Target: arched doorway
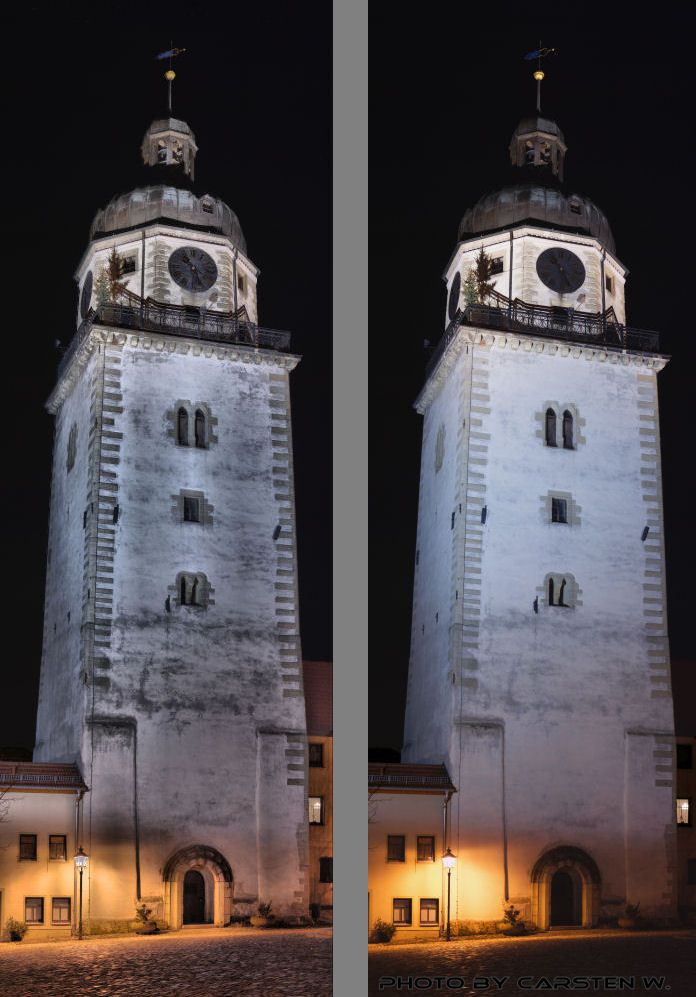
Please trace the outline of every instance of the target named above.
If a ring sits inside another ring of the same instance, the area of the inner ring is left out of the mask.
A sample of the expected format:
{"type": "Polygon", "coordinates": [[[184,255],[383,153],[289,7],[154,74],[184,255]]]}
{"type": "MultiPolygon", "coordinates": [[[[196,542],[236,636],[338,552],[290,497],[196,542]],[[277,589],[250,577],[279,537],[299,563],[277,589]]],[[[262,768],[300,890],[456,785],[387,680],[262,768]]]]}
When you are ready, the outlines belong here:
{"type": "Polygon", "coordinates": [[[589,927],[597,923],[599,915],[601,880],[597,865],[586,852],[574,846],[559,846],[548,851],[539,858],[532,871],[532,915],[538,927],[543,930],[553,927],[568,926],[578,926],[589,927]]]}
{"type": "Polygon", "coordinates": [[[230,865],[220,852],[210,846],[194,845],[179,850],[168,859],[163,868],[164,892],[164,907],[170,926],[176,930],[184,924],[208,923],[222,926],[228,923],[232,912],[234,884],[230,865]]]}
{"type": "Polygon", "coordinates": [[[205,881],[203,876],[199,871],[191,869],[185,872],[183,888],[183,924],[205,923],[205,881]]]}

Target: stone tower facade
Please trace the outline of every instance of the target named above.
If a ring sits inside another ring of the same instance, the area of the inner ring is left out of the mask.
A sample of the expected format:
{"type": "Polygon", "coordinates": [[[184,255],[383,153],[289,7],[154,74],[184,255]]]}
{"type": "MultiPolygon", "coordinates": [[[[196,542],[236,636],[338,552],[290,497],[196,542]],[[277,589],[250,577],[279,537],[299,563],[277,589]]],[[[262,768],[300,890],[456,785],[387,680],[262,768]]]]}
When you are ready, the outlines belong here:
{"type": "Polygon", "coordinates": [[[673,886],[675,844],[673,730],[667,628],[657,378],[668,359],[659,353],[657,337],[625,326],[624,277],[607,219],[589,199],[567,192],[561,184],[566,143],[557,125],[539,116],[521,121],[510,144],[513,183],[479,201],[462,219],[457,247],[446,269],[448,300],[444,331],[415,407],[424,415],[411,650],[403,761],[446,765],[456,789],[446,842],[457,856],[451,919],[500,920],[504,904],[510,901],[542,929],[555,924],[591,925],[639,901],[643,912],[667,919],[675,913],[673,886]],[[492,290],[482,302],[473,300],[469,274],[482,248],[490,261],[492,290]]]}
{"type": "Polygon", "coordinates": [[[254,912],[259,900],[286,914],[307,914],[307,848],[306,733],[300,650],[289,376],[299,359],[290,352],[290,334],[259,327],[256,297],[257,269],[249,258],[238,218],[222,200],[191,190],[196,143],[189,125],[172,118],[154,122],[143,139],[144,184],[97,213],[76,276],[80,291],[76,333],[63,359],[47,408],[56,417],[43,649],[35,760],[77,762],[89,788],[79,816],[79,839],[89,856],[88,917],[92,924],[130,920],[140,900],[175,928],[187,922],[226,923],[232,914],[254,912]]]}

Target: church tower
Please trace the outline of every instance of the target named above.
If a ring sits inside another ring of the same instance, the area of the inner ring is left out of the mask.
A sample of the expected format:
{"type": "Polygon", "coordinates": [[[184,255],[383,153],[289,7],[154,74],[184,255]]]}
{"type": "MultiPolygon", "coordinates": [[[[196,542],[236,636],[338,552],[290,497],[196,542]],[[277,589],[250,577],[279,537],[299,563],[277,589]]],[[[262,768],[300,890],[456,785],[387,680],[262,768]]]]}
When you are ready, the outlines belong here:
{"type": "Polygon", "coordinates": [[[35,760],[77,762],[89,788],[80,817],[80,840],[89,857],[88,918],[92,924],[131,920],[141,900],[173,928],[188,922],[227,923],[232,914],[254,913],[261,900],[283,915],[307,914],[307,828],[306,739],[299,627],[289,376],[299,358],[290,351],[290,334],[258,325],[257,268],[249,257],[238,217],[220,198],[193,190],[196,139],[189,125],[173,117],[169,115],[150,124],[142,143],[143,183],[97,212],[75,276],[79,287],[77,330],[60,364],[55,387],[47,403],[55,428],[43,649],[35,760]]]}
{"type": "Polygon", "coordinates": [[[510,142],[511,183],[467,209],[444,277],[448,293],[443,335],[430,361],[416,408],[424,416],[411,648],[403,761],[445,764],[456,787],[446,841],[458,858],[452,885],[452,920],[499,920],[508,901],[542,929],[561,924],[591,925],[637,902],[645,914],[667,918],[675,913],[673,887],[675,837],[673,731],[667,628],[657,377],[669,358],[660,354],[657,335],[627,327],[624,294],[626,269],[618,258],[608,219],[592,201],[564,187],[565,138],[557,124],[538,113],[519,122],[510,142]],[[473,271],[482,249],[489,262],[488,289],[479,297],[473,271]]]}

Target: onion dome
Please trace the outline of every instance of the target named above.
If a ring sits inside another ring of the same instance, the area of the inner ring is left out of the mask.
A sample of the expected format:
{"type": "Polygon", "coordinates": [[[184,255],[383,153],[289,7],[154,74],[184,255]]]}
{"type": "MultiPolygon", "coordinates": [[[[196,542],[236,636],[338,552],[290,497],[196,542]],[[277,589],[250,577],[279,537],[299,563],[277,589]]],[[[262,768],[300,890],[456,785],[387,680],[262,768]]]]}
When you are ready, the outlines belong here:
{"type": "Polygon", "coordinates": [[[561,190],[532,183],[525,183],[510,186],[484,196],[471,208],[466,211],[459,225],[458,240],[465,240],[475,235],[485,234],[526,223],[546,228],[590,234],[611,253],[615,255],[615,241],[605,214],[588,198],[575,194],[566,195],[561,190]]]}
{"type": "Polygon", "coordinates": [[[229,237],[232,244],[246,254],[246,244],[238,218],[225,202],[209,195],[196,196],[192,191],[163,185],[139,188],[113,198],[106,207],[96,213],[90,229],[90,239],[109,233],[119,232],[157,221],[162,221],[197,229],[219,232],[229,237]]]}
{"type": "Polygon", "coordinates": [[[562,131],[555,122],[537,114],[522,119],[513,132],[509,147],[510,159],[518,180],[497,191],[484,195],[474,206],[466,211],[459,225],[458,237],[460,241],[527,223],[533,225],[562,231],[587,233],[595,238],[611,253],[615,254],[615,242],[606,216],[589,198],[573,193],[567,195],[562,188],[564,161],[567,148],[562,131]]]}

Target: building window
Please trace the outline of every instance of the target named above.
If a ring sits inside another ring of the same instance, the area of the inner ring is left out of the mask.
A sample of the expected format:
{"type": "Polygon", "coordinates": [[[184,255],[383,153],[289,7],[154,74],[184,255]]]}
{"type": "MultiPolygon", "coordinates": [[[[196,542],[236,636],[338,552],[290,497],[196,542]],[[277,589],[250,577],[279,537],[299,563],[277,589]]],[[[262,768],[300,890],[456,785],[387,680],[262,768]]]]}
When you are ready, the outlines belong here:
{"type": "Polygon", "coordinates": [[[130,255],[120,260],[120,274],[121,276],[130,274],[136,271],[136,255],[130,255]]]}
{"type": "Polygon", "coordinates": [[[574,577],[571,573],[560,573],[554,572],[546,575],[543,587],[538,589],[540,602],[549,607],[557,607],[572,608],[583,605],[580,599],[581,592],[574,577]]]}
{"type": "Polygon", "coordinates": [[[692,745],[686,744],[677,744],[677,753],[676,760],[678,769],[685,769],[690,770],[692,767],[692,745]]]}
{"type": "Polygon", "coordinates": [[[435,858],[435,841],[434,836],[417,836],[417,862],[433,862],[435,858]]]}
{"type": "Polygon", "coordinates": [[[199,448],[207,449],[206,419],[202,409],[196,409],[195,416],[195,446],[199,448]]]}
{"type": "Polygon", "coordinates": [[[393,923],[396,925],[410,925],[412,922],[412,902],[410,898],[394,898],[393,903],[393,923]]]}
{"type": "Polygon", "coordinates": [[[175,603],[179,606],[195,606],[203,608],[215,603],[211,596],[212,589],[204,573],[180,572],[177,576],[176,583],[174,587],[175,595],[175,603]]]}
{"type": "Polygon", "coordinates": [[[66,861],[67,856],[66,837],[65,835],[49,835],[49,860],[54,861],[66,861]]]}
{"type": "Polygon", "coordinates": [[[238,290],[241,294],[246,295],[246,280],[245,275],[237,271],[237,284],[238,290]]]}
{"type": "Polygon", "coordinates": [[[551,503],[552,505],[552,523],[568,523],[567,510],[567,500],[559,498],[552,497],[551,503]]]}
{"type": "Polygon", "coordinates": [[[44,918],[44,902],[43,898],[37,897],[25,897],[25,921],[28,925],[33,924],[43,924],[44,918]]]}
{"type": "Polygon", "coordinates": [[[545,416],[545,437],[546,445],[552,447],[556,447],[556,414],[552,408],[547,408],[545,416]]]}
{"type": "Polygon", "coordinates": [[[491,276],[502,273],[504,268],[504,260],[502,256],[500,257],[492,258],[490,261],[490,270],[489,272],[491,276]]]}
{"type": "Polygon", "coordinates": [[[308,747],[309,749],[309,767],[323,767],[323,745],[320,743],[309,743],[308,747]]]}
{"type": "Polygon", "coordinates": [[[68,897],[54,897],[52,900],[52,923],[58,925],[69,925],[71,922],[71,899],[68,897]]]}
{"type": "Polygon", "coordinates": [[[405,862],[405,835],[388,835],[388,846],[387,861],[394,862],[405,862]]]}
{"type": "Polygon", "coordinates": [[[319,862],[320,871],[319,874],[319,881],[325,883],[332,883],[333,881],[332,857],[320,857],[319,862]]]}
{"type": "Polygon", "coordinates": [[[177,415],[177,441],[181,446],[189,446],[188,431],[188,414],[185,408],[179,407],[177,415]]]}
{"type": "Polygon", "coordinates": [[[324,822],[324,804],[323,797],[319,796],[308,796],[308,820],[310,825],[322,825],[324,822]]]}
{"type": "Polygon", "coordinates": [[[605,283],[606,289],[610,294],[614,294],[614,278],[606,273],[605,278],[605,283]]]}
{"type": "Polygon", "coordinates": [[[70,430],[68,439],[66,464],[68,474],[75,464],[77,432],[77,424],[73,423],[70,430]]]}
{"type": "Polygon", "coordinates": [[[20,834],[19,839],[19,861],[37,861],[37,834],[20,834]]]}
{"type": "Polygon", "coordinates": [[[183,499],[183,518],[184,522],[191,522],[200,523],[200,503],[199,499],[184,494],[183,499]]]}
{"type": "Polygon", "coordinates": [[[569,207],[570,211],[575,214],[581,214],[581,205],[577,202],[570,202],[569,207]]]}
{"type": "Polygon", "coordinates": [[[420,900],[420,925],[435,925],[439,923],[439,900],[436,898],[425,898],[420,900]]]}
{"type": "Polygon", "coordinates": [[[562,425],[563,435],[563,449],[574,449],[573,417],[570,411],[565,410],[563,414],[563,421],[562,425]]]}
{"type": "Polygon", "coordinates": [[[687,861],[687,885],[696,885],[696,858],[688,858],[687,861]]]}
{"type": "Polygon", "coordinates": [[[202,211],[206,213],[213,213],[213,206],[212,202],[206,201],[201,201],[201,207],[202,211]]]}
{"type": "Polygon", "coordinates": [[[692,822],[691,807],[691,799],[687,798],[677,798],[676,802],[677,814],[677,824],[681,826],[691,826],[692,822]]]}

